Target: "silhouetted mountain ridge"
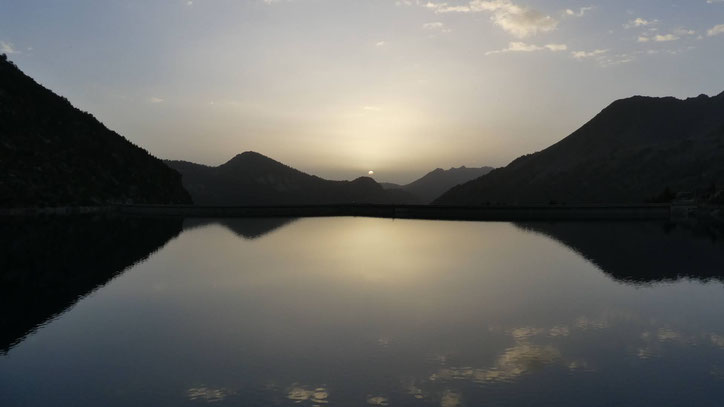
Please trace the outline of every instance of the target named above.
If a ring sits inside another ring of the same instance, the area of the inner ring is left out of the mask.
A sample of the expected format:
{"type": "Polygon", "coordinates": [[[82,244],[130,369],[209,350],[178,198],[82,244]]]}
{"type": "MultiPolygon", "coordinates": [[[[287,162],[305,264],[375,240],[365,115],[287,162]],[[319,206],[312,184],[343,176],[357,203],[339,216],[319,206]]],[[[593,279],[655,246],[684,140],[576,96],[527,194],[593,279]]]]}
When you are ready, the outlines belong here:
{"type": "Polygon", "coordinates": [[[494,168],[490,167],[470,168],[462,166],[457,168],[453,167],[447,170],[441,168],[437,168],[418,179],[406,185],[401,185],[390,183],[380,183],[384,188],[389,190],[398,189],[411,193],[420,198],[423,203],[429,203],[454,186],[470,181],[488,173],[494,168]]]}
{"type": "Polygon", "coordinates": [[[107,128],[90,114],[76,109],[64,98],[45,88],[21,72],[5,55],[0,55],[0,195],[0,207],[20,207],[98,205],[113,203],[148,203],[159,204],[190,203],[190,196],[182,187],[179,174],[139,147],[107,128]]]}
{"type": "Polygon", "coordinates": [[[724,183],[724,92],[714,97],[703,95],[682,100],[671,97],[661,98],[638,96],[615,101],[590,121],[569,136],[542,151],[517,158],[506,167],[494,170],[487,175],[452,189],[437,200],[438,204],[527,203],[547,203],[554,201],[573,203],[640,203],[658,196],[667,186],[674,191],[690,191],[724,183]]]}
{"type": "Polygon", "coordinates": [[[486,174],[494,169],[491,167],[469,168],[462,166],[457,168],[451,168],[447,170],[439,168],[427,174],[421,178],[403,187],[402,189],[421,197],[425,203],[429,203],[451,188],[477,178],[486,174]]]}
{"type": "Polygon", "coordinates": [[[168,165],[181,173],[183,184],[191,194],[196,204],[203,205],[293,205],[316,204],[372,203],[380,204],[407,203],[415,203],[415,197],[401,191],[386,191],[370,177],[361,177],[351,181],[330,181],[295,169],[256,152],[248,151],[237,155],[227,162],[217,167],[213,167],[182,161],[165,161],[168,165]]]}

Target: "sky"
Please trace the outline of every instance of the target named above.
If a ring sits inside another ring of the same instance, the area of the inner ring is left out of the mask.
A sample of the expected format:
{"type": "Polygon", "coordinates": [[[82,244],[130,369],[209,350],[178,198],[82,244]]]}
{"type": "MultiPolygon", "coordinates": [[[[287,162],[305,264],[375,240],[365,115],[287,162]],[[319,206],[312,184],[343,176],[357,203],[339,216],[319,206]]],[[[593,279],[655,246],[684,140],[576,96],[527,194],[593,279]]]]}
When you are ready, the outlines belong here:
{"type": "Polygon", "coordinates": [[[0,49],[27,74],[157,157],[217,165],[244,151],[254,150],[300,170],[331,179],[353,179],[374,170],[376,180],[406,183],[438,167],[503,166],[522,154],[538,151],[570,134],[616,99],[637,95],[687,97],[724,92],[724,0],[463,0],[457,1],[387,0],[0,0],[0,49]]]}

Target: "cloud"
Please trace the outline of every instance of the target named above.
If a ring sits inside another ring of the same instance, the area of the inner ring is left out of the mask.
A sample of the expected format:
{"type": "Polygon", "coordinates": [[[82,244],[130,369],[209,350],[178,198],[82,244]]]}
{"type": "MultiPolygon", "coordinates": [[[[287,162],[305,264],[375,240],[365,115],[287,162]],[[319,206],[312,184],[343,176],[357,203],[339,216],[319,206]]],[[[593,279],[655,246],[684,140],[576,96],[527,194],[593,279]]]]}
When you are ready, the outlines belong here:
{"type": "Polygon", "coordinates": [[[688,35],[695,35],[696,33],[696,31],[683,28],[676,28],[678,29],[674,30],[674,33],[681,36],[688,35]]]}
{"type": "Polygon", "coordinates": [[[152,103],[156,104],[159,103],[163,103],[164,101],[164,99],[157,97],[151,97],[150,99],[149,97],[149,102],[152,103]]]}
{"type": "Polygon", "coordinates": [[[13,54],[20,53],[14,47],[12,43],[7,42],[3,41],[0,41],[0,53],[9,54],[13,54]]]}
{"type": "Polygon", "coordinates": [[[579,60],[591,58],[598,57],[608,52],[608,50],[602,49],[595,49],[597,50],[589,51],[575,51],[571,52],[572,57],[579,60]]]}
{"type": "Polygon", "coordinates": [[[486,52],[485,55],[490,55],[513,52],[529,52],[542,51],[546,50],[554,52],[566,51],[568,49],[567,45],[563,44],[548,44],[540,46],[533,44],[529,44],[522,42],[510,42],[507,48],[499,50],[495,50],[486,52]]]}
{"type": "Polygon", "coordinates": [[[587,12],[593,10],[594,7],[581,7],[578,12],[575,11],[571,9],[567,9],[562,13],[566,16],[573,17],[580,17],[584,16],[587,12]]]}
{"type": "Polygon", "coordinates": [[[428,2],[424,4],[418,3],[424,7],[432,10],[436,13],[477,13],[486,12],[491,14],[490,20],[507,32],[519,38],[523,38],[544,32],[548,32],[556,29],[558,24],[558,20],[537,10],[515,4],[509,0],[471,0],[467,3],[462,5],[451,5],[445,2],[439,3],[428,2]]]}
{"type": "Polygon", "coordinates": [[[675,41],[681,38],[673,34],[667,34],[665,35],[656,35],[653,37],[654,41],[659,42],[664,42],[675,41]]]}
{"type": "Polygon", "coordinates": [[[674,34],[669,34],[661,35],[663,34],[658,34],[650,37],[645,35],[638,36],[637,41],[641,43],[646,43],[651,41],[658,42],[668,42],[675,41],[680,39],[680,37],[674,34]]]}
{"type": "Polygon", "coordinates": [[[642,27],[653,25],[659,23],[659,20],[653,19],[655,20],[647,20],[640,17],[630,21],[624,26],[625,28],[642,27]]]}
{"type": "Polygon", "coordinates": [[[436,31],[444,33],[447,33],[452,31],[451,29],[446,27],[444,23],[440,22],[431,22],[429,23],[425,23],[422,25],[423,29],[430,31],[436,31]]]}
{"type": "Polygon", "coordinates": [[[718,35],[720,34],[724,34],[724,24],[719,24],[721,25],[716,25],[716,26],[712,28],[707,31],[707,35],[711,37],[712,36],[718,35]]]}
{"type": "Polygon", "coordinates": [[[611,55],[607,53],[597,57],[597,60],[600,66],[604,68],[620,65],[632,62],[634,61],[636,57],[633,53],[622,53],[611,55]]]}
{"type": "Polygon", "coordinates": [[[718,3],[724,3],[724,0],[707,0],[707,3],[711,4],[718,3]]]}
{"type": "Polygon", "coordinates": [[[375,46],[380,47],[382,47],[386,45],[387,43],[386,41],[382,40],[377,42],[376,41],[375,46]]]}

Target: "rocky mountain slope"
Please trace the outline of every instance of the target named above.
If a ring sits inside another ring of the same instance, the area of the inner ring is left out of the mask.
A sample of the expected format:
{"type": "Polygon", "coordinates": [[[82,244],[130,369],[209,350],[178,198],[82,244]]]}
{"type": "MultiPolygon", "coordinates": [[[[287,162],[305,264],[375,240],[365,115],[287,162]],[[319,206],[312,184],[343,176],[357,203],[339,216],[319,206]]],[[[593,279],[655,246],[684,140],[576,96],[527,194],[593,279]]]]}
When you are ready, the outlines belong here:
{"type": "Polygon", "coordinates": [[[31,207],[97,205],[113,203],[145,203],[160,204],[191,203],[190,196],[182,187],[180,175],[143,149],[107,128],[90,114],[73,107],[68,100],[43,87],[22,72],[3,54],[0,58],[0,207],[31,207]]]}
{"type": "Polygon", "coordinates": [[[436,204],[475,205],[490,203],[523,204],[527,203],[544,204],[553,202],[574,203],[641,203],[647,201],[667,200],[681,192],[713,191],[724,183],[724,93],[714,97],[702,96],[682,100],[671,97],[657,98],[638,96],[614,102],[581,128],[559,142],[537,153],[522,156],[503,168],[497,169],[482,177],[452,189],[436,200],[436,204]]]}

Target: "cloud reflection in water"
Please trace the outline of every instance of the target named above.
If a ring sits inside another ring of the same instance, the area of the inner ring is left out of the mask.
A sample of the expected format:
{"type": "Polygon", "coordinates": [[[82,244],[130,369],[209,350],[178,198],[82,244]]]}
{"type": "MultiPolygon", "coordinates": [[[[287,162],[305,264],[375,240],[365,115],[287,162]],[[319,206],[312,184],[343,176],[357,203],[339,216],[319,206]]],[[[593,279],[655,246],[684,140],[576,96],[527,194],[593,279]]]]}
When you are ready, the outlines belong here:
{"type": "Polygon", "coordinates": [[[210,403],[222,402],[230,395],[236,394],[235,392],[224,388],[215,388],[204,386],[200,386],[198,387],[192,387],[187,390],[187,396],[189,400],[210,403]]]}
{"type": "Polygon", "coordinates": [[[306,401],[310,401],[317,404],[324,404],[328,403],[329,394],[326,388],[322,387],[311,389],[305,386],[301,386],[295,383],[287,392],[287,398],[297,403],[300,403],[306,401]]]}

